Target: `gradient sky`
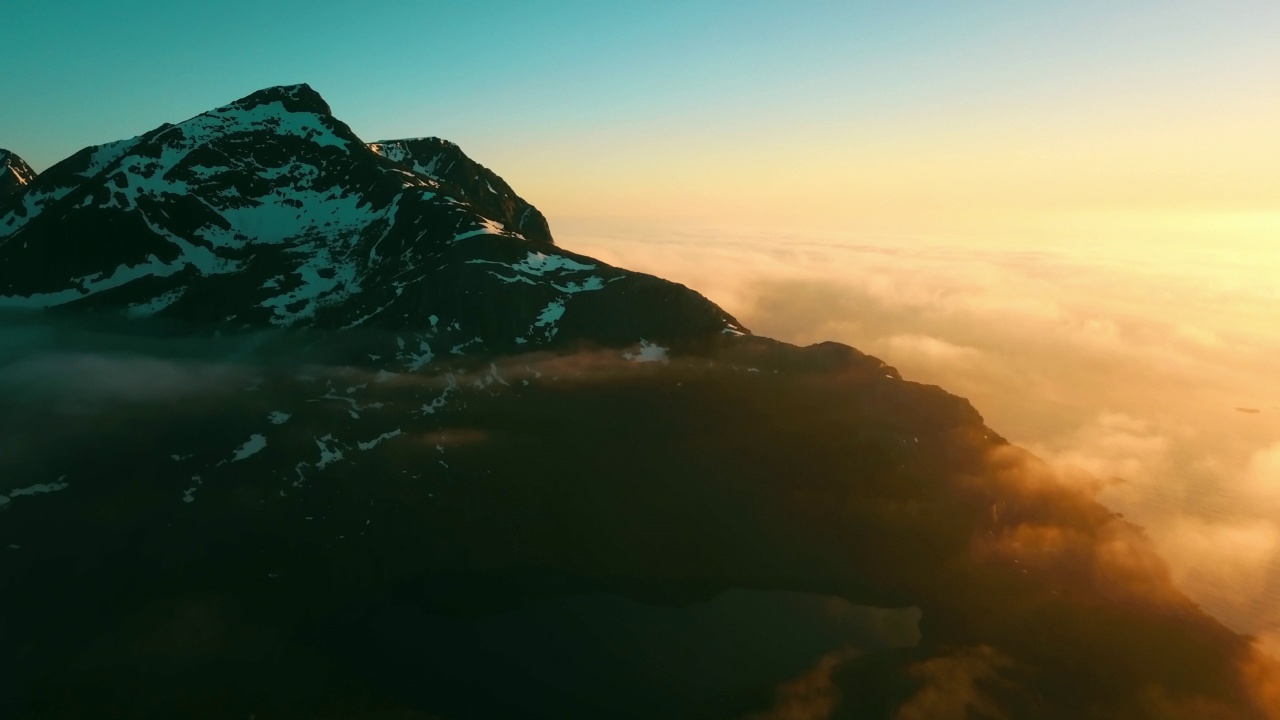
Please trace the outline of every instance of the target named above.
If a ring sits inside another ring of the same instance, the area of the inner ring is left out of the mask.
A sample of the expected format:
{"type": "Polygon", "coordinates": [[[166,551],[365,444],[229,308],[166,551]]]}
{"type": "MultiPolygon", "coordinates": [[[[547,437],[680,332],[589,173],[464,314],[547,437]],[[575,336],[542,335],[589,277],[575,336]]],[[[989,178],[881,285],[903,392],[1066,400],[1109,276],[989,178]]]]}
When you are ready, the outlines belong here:
{"type": "Polygon", "coordinates": [[[560,217],[692,218],[748,224],[833,227],[893,235],[1060,239],[1187,236],[1193,243],[1225,235],[1264,243],[1280,231],[1280,4],[1184,2],[961,3],[765,2],[368,2],[364,3],[6,0],[0,82],[0,142],[42,169],[85,145],[136,135],[166,121],[178,121],[271,84],[309,82],[363,138],[443,135],[501,174],[555,222],[560,217]]]}

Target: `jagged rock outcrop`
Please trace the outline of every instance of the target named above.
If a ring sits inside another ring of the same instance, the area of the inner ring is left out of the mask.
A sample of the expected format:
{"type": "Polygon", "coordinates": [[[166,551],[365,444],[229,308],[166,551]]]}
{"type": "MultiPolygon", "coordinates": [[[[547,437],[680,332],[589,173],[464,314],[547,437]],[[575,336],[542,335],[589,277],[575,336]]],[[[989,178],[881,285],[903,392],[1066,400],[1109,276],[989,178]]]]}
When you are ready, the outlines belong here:
{"type": "Polygon", "coordinates": [[[35,178],[36,174],[24,160],[13,152],[0,148],[0,205],[11,196],[22,192],[29,183],[35,178]]]}
{"type": "Polygon", "coordinates": [[[470,204],[479,212],[502,223],[532,241],[549,244],[553,242],[548,224],[541,212],[518,196],[512,188],[497,174],[470,159],[456,144],[440,138],[428,137],[412,139],[388,140],[370,144],[371,149],[382,155],[448,187],[451,194],[470,204]]]}

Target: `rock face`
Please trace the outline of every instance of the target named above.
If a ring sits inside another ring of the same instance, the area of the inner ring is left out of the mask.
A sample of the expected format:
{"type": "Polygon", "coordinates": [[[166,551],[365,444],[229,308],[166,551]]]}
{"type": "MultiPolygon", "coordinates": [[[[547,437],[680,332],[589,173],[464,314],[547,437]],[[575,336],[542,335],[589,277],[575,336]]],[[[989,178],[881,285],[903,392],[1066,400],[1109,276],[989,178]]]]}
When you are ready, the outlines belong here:
{"type": "Polygon", "coordinates": [[[26,163],[23,159],[10,151],[0,148],[0,204],[11,196],[22,192],[29,183],[35,178],[36,174],[26,163]]]}
{"type": "Polygon", "coordinates": [[[0,207],[0,307],[106,309],[228,328],[281,327],[396,329],[429,354],[465,345],[473,352],[493,353],[582,342],[622,346],[642,339],[673,343],[744,331],[731,317],[690,289],[646,275],[628,272],[555,247],[543,216],[494,174],[468,159],[456,145],[438,140],[410,140],[367,145],[331,114],[324,100],[306,85],[270,88],[176,125],[165,125],[137,137],[83,150],[53,167],[0,207]]]}
{"type": "Polygon", "coordinates": [[[803,348],[752,335],[704,297],[682,286],[606,265],[555,246],[540,213],[451,144],[433,139],[364,144],[307,85],[268,89],[182,123],[73,154],[0,204],[0,717],[194,718],[649,719],[1020,717],[1070,718],[1267,717],[1269,667],[1243,639],[1184,598],[1140,531],[1095,502],[1086,487],[999,438],[966,400],[904,379],[880,360],[834,342],[803,348]]]}
{"type": "Polygon", "coordinates": [[[456,144],[439,138],[423,138],[381,141],[369,145],[375,152],[449,188],[450,194],[469,204],[485,216],[494,219],[530,240],[542,243],[552,243],[548,222],[537,209],[519,197],[505,181],[490,170],[468,158],[456,144]]]}

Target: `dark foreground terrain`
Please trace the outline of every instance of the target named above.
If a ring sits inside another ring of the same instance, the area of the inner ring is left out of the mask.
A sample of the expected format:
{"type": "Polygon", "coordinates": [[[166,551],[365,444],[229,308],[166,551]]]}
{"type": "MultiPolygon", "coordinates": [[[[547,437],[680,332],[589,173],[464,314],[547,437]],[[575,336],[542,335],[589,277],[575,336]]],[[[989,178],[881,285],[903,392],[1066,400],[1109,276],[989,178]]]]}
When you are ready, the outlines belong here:
{"type": "Polygon", "coordinates": [[[413,374],[274,360],[277,344],[300,346],[309,336],[135,342],[146,354],[107,351],[96,332],[92,352],[46,349],[7,364],[2,415],[7,484],[20,489],[0,511],[4,704],[20,717],[371,717],[523,718],[960,717],[1262,717],[1251,646],[1182,598],[1139,531],[1090,500],[1087,485],[1059,476],[990,432],[968,404],[939,390],[902,381],[880,362],[837,344],[800,349],[753,337],[733,338],[714,354],[643,362],[618,350],[543,353],[445,365],[413,374]]]}

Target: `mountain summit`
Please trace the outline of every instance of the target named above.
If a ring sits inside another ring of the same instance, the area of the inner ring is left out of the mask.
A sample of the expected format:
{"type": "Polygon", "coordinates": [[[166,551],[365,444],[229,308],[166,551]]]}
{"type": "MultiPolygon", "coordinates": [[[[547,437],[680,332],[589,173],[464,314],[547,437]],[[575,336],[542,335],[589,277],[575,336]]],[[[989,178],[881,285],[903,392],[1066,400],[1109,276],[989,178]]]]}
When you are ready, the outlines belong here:
{"type": "Polygon", "coordinates": [[[83,150],[38,176],[25,191],[0,205],[0,307],[110,309],[232,329],[261,327],[394,329],[413,334],[412,343],[490,353],[584,342],[621,346],[644,340],[678,343],[703,341],[723,332],[746,332],[729,315],[687,287],[623,270],[555,247],[545,218],[495,174],[471,160],[454,144],[434,138],[367,144],[331,114],[328,104],[306,84],[266,89],[175,125],[166,124],[140,136],[83,150]]]}
{"type": "Polygon", "coordinates": [[[0,203],[4,202],[9,196],[19,193],[35,178],[36,174],[23,159],[10,151],[0,148],[0,203]]]}

